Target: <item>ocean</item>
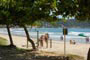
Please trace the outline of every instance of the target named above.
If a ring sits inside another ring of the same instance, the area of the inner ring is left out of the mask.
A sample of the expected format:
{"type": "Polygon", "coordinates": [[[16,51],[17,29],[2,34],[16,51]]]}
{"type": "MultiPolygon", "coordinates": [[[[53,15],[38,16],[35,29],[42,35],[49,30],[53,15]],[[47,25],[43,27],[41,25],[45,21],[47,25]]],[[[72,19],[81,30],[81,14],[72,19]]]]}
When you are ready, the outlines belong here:
{"type": "MultiPolygon", "coordinates": [[[[61,41],[60,38],[62,35],[63,37],[63,28],[31,28],[33,29],[29,28],[28,29],[29,33],[31,38],[33,39],[37,39],[37,31],[39,31],[39,38],[41,35],[45,35],[43,34],[48,33],[50,37],[50,39],[54,40],[61,41]]],[[[77,36],[80,34],[84,34],[84,35],[89,37],[90,40],[90,28],[68,28],[68,35],[66,35],[66,41],[69,42],[71,40],[75,40],[77,44],[78,43],[86,43],[86,37],[81,36],[77,36]]],[[[23,28],[11,28],[11,31],[12,35],[22,36],[26,36],[23,28]]],[[[7,29],[5,28],[0,28],[0,34],[8,34],[7,31],[7,29]]],[[[90,45],[90,42],[89,43],[90,45]]]]}

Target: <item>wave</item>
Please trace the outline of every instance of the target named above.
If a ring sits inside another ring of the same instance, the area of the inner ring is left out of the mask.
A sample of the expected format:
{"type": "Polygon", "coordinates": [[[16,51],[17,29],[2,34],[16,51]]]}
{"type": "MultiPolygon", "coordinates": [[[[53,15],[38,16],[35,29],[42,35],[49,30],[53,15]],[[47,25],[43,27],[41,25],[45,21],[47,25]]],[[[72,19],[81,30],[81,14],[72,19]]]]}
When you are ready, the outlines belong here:
{"type": "Polygon", "coordinates": [[[70,32],[69,35],[78,35],[79,34],[83,32],[70,32]]]}
{"type": "Polygon", "coordinates": [[[78,36],[80,34],[84,34],[86,36],[90,36],[90,32],[70,32],[69,35],[73,35],[78,36]]]}

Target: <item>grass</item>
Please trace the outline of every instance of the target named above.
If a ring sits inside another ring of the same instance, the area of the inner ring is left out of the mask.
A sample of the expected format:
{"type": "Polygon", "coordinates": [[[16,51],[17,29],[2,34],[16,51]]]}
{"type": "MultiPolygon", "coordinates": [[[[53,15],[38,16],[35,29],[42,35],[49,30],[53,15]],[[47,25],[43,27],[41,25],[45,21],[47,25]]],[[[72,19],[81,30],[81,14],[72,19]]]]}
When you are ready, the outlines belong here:
{"type": "Polygon", "coordinates": [[[1,37],[0,38],[0,45],[7,45],[7,40],[1,37]]]}
{"type": "Polygon", "coordinates": [[[80,60],[84,60],[84,57],[76,55],[69,54],[68,57],[70,57],[70,60],[72,59],[73,60],[77,60],[75,59],[80,60]]]}

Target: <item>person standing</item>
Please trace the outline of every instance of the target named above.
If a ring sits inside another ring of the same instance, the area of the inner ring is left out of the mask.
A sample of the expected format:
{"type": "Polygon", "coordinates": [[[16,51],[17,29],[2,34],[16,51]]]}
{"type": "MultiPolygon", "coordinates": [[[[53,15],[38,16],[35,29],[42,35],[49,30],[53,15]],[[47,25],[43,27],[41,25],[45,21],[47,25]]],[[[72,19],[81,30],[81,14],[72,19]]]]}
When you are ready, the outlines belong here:
{"type": "Polygon", "coordinates": [[[62,37],[61,35],[60,40],[63,41],[63,36],[62,37]]]}
{"type": "Polygon", "coordinates": [[[40,47],[43,47],[43,41],[45,40],[44,35],[41,35],[40,40],[39,38],[40,43],[40,47]]]}
{"type": "Polygon", "coordinates": [[[90,42],[89,41],[89,37],[86,37],[86,43],[90,42]]]}
{"type": "Polygon", "coordinates": [[[46,32],[45,37],[46,48],[48,48],[48,46],[49,34],[47,33],[46,32]]]}

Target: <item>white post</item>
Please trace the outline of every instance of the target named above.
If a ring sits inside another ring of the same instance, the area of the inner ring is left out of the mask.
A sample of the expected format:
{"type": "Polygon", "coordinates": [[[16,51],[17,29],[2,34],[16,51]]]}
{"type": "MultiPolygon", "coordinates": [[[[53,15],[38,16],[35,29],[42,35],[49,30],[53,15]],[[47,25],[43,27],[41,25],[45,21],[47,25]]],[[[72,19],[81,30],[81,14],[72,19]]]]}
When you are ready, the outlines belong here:
{"type": "Polygon", "coordinates": [[[66,35],[64,35],[64,55],[66,58],[66,35]]]}

